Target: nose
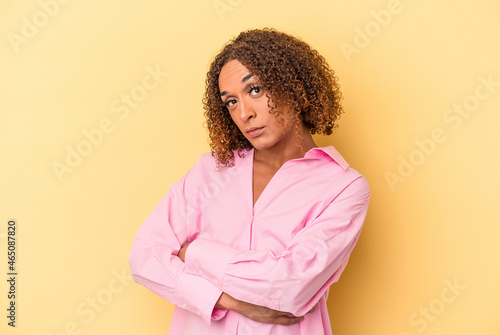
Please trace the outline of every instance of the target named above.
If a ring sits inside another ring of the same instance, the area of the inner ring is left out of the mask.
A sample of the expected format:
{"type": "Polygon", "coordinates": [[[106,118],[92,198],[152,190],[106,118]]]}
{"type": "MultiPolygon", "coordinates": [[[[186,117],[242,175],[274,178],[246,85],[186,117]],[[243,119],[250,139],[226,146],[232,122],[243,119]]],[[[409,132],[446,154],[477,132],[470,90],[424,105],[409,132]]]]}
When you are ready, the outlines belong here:
{"type": "Polygon", "coordinates": [[[247,121],[250,119],[255,117],[255,111],[254,107],[252,103],[243,99],[240,101],[239,108],[239,115],[242,121],[247,121]]]}

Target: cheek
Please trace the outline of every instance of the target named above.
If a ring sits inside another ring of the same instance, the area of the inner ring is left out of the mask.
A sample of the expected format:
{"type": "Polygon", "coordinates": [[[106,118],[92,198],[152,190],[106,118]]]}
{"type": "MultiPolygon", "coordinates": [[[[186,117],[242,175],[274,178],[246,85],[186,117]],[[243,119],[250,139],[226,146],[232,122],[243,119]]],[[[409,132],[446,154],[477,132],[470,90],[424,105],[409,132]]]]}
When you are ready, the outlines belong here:
{"type": "Polygon", "coordinates": [[[284,126],[287,122],[286,116],[282,113],[280,112],[276,112],[274,113],[267,113],[269,114],[268,118],[269,122],[273,124],[276,127],[280,129],[283,128],[283,124],[284,126]]]}
{"type": "Polygon", "coordinates": [[[268,98],[264,95],[260,97],[259,97],[257,101],[258,106],[259,110],[263,111],[267,111],[271,110],[271,108],[272,104],[269,102],[268,98]]]}
{"type": "Polygon", "coordinates": [[[232,122],[231,123],[236,125],[238,129],[240,129],[241,132],[241,124],[240,124],[236,121],[238,120],[234,118],[232,114],[230,115],[231,117],[230,121],[229,119],[228,122],[232,122]]]}

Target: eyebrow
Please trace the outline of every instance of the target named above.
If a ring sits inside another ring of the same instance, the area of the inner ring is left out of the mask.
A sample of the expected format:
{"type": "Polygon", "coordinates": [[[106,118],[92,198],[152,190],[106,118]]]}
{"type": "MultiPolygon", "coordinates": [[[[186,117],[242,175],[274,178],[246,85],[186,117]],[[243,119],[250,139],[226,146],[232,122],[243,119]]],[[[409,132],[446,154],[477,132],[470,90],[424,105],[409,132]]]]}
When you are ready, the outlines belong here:
{"type": "MultiPolygon", "coordinates": [[[[244,77],[243,78],[241,82],[244,83],[254,76],[251,72],[250,74],[249,74],[244,77]]],[[[220,93],[221,98],[222,97],[228,94],[228,92],[226,91],[224,91],[220,93]]]]}

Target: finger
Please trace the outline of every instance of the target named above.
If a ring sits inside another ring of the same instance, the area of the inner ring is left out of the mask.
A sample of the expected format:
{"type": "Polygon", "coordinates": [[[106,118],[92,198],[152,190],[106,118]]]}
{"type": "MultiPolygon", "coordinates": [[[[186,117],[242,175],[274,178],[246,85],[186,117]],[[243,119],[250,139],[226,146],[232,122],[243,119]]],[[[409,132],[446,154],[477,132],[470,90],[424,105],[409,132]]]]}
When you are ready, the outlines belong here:
{"type": "Polygon", "coordinates": [[[303,319],[303,317],[295,317],[285,316],[281,316],[276,319],[276,323],[282,325],[290,325],[298,323],[302,321],[303,319]]]}
{"type": "Polygon", "coordinates": [[[312,309],[307,312],[307,314],[314,312],[315,308],[314,306],[312,309]]]}
{"type": "Polygon", "coordinates": [[[277,311],[275,312],[280,314],[277,316],[290,317],[290,318],[297,317],[291,313],[287,312],[277,311]]]}

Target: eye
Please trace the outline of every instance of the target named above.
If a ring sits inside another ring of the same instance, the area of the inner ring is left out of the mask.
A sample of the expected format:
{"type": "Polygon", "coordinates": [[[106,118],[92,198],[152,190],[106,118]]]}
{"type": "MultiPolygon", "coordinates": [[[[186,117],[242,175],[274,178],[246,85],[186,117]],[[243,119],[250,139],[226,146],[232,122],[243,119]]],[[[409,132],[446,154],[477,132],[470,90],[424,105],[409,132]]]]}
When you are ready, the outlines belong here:
{"type": "Polygon", "coordinates": [[[236,102],[236,99],[229,99],[222,103],[223,104],[223,108],[224,107],[230,108],[233,107],[236,102]]]}
{"type": "Polygon", "coordinates": [[[248,93],[252,95],[257,96],[262,92],[262,88],[259,86],[251,86],[250,88],[249,86],[248,93]]]}

